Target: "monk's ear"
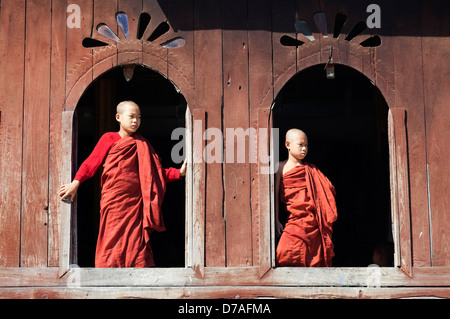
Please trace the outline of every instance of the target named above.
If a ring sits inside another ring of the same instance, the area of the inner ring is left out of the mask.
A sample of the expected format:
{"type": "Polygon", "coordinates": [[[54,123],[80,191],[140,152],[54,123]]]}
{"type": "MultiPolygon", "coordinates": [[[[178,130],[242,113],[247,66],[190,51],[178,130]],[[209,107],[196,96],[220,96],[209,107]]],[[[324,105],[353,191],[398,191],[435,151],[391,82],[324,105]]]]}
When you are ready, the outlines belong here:
{"type": "Polygon", "coordinates": [[[288,150],[290,146],[290,142],[289,141],[285,141],[285,146],[288,150]]]}
{"type": "Polygon", "coordinates": [[[115,117],[118,122],[120,123],[120,114],[118,113],[116,113],[116,117],[115,117]]]}

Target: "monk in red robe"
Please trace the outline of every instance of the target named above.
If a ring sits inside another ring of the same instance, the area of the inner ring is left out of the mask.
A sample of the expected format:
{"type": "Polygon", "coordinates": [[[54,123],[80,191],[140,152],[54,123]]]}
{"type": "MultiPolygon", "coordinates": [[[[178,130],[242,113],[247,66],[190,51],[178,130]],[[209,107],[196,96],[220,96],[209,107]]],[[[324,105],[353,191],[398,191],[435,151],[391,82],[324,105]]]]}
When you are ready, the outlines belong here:
{"type": "Polygon", "coordinates": [[[323,175],[317,167],[303,161],[308,151],[308,141],[305,133],[297,129],[287,131],[285,145],[288,150],[289,156],[287,160],[280,163],[280,167],[275,177],[276,207],[276,229],[277,235],[281,235],[276,252],[276,266],[322,267],[331,267],[334,254],[332,239],[332,223],[336,221],[337,216],[335,198],[335,189],[328,179],[323,175]],[[279,219],[278,197],[285,204],[289,216],[284,228],[279,219]]]}
{"type": "Polygon", "coordinates": [[[154,266],[153,254],[149,242],[151,231],[165,231],[161,209],[161,205],[165,194],[166,183],[174,181],[185,175],[186,163],[179,169],[172,168],[164,169],[161,165],[160,160],[150,143],[137,132],[141,122],[140,116],[140,110],[137,104],[131,101],[123,101],[117,107],[116,119],[120,125],[120,131],[107,133],[102,136],[91,154],[80,167],[72,183],[61,186],[59,194],[63,200],[71,196],[72,202],[81,183],[94,175],[98,168],[103,163],[104,169],[101,179],[102,193],[100,205],[100,226],[96,250],[95,267],[149,267],[154,266]]]}

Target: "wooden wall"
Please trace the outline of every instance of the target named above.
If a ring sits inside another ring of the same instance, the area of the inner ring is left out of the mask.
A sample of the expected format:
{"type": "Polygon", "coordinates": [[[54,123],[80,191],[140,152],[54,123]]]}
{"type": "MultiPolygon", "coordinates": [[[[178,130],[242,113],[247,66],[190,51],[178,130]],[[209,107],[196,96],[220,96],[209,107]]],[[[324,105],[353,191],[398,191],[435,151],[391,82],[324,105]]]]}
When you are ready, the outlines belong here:
{"type": "MultiPolygon", "coordinates": [[[[356,21],[365,20],[368,15],[366,8],[371,1],[306,1],[294,0],[274,1],[144,0],[140,1],[124,0],[105,1],[93,0],[3,0],[0,6],[0,266],[0,270],[18,267],[57,267],[59,262],[60,201],[57,194],[62,175],[62,112],[73,108],[84,91],[95,78],[113,67],[129,63],[143,64],[165,75],[182,90],[192,112],[205,111],[205,127],[230,128],[262,127],[267,125],[271,105],[278,92],[293,75],[309,66],[326,62],[328,55],[323,51],[331,45],[337,53],[335,62],[351,66],[364,74],[378,86],[391,109],[402,108],[406,110],[412,257],[413,267],[450,267],[449,225],[450,161],[449,140],[450,122],[449,99],[450,56],[449,1],[377,1],[381,8],[382,29],[368,29],[356,39],[360,42],[372,34],[379,34],[383,44],[376,48],[362,48],[356,41],[321,37],[314,29],[313,14],[318,11],[326,12],[331,35],[334,16],[339,11],[346,12],[348,20],[342,32],[347,34],[356,21]],[[165,49],[155,43],[131,39],[117,43],[101,37],[95,30],[96,24],[105,23],[118,31],[114,16],[117,11],[125,11],[129,16],[131,35],[136,34],[138,17],[143,10],[152,16],[148,31],[167,18],[172,29],[159,42],[181,35],[187,44],[180,49],[165,49]],[[286,35],[308,41],[295,33],[294,22],[296,18],[307,20],[318,40],[298,47],[280,45],[280,37],[286,35]],[[81,9],[81,28],[70,28],[66,26],[68,4],[77,4],[81,9]],[[88,36],[107,42],[110,46],[98,48],[84,48],[81,43],[88,36]]],[[[270,196],[259,173],[257,164],[247,163],[211,163],[206,166],[204,249],[206,267],[243,267],[260,265],[260,239],[270,235],[260,232],[261,218],[268,208],[260,200],[262,196],[270,196]]]]}

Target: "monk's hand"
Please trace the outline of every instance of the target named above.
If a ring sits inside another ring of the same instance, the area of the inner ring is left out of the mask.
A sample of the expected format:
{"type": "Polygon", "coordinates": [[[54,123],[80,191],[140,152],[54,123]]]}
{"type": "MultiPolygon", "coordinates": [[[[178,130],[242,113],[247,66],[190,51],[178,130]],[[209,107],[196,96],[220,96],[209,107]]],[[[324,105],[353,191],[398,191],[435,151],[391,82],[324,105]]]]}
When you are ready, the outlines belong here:
{"type": "Polygon", "coordinates": [[[280,237],[283,231],[283,227],[284,228],[282,223],[281,222],[277,220],[276,223],[275,228],[276,226],[276,234],[279,238],[280,237]]]}
{"type": "Polygon", "coordinates": [[[185,176],[186,174],[186,167],[187,165],[186,160],[185,160],[182,165],[180,169],[180,176],[185,176]]]}
{"type": "Polygon", "coordinates": [[[71,202],[73,202],[79,186],[80,184],[81,183],[77,180],[74,180],[72,183],[63,185],[60,187],[59,196],[60,196],[62,201],[63,201],[69,197],[70,195],[71,199],[71,202]]]}

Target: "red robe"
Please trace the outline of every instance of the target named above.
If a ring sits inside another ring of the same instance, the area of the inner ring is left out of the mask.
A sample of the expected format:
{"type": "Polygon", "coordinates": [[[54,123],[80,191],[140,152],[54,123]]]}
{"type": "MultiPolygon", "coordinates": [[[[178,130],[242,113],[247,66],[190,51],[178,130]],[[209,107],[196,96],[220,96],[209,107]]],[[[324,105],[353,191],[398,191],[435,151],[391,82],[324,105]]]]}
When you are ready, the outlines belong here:
{"type": "Polygon", "coordinates": [[[335,198],[335,189],[328,179],[313,165],[305,163],[294,167],[283,175],[280,182],[280,199],[285,203],[289,216],[277,247],[276,256],[276,266],[331,267],[334,252],[331,238],[332,232],[332,223],[336,221],[337,217],[335,198]]]}
{"type": "Polygon", "coordinates": [[[179,178],[179,169],[164,169],[161,165],[159,158],[148,141],[137,133],[123,139],[116,133],[106,133],[101,139],[88,159],[82,164],[75,178],[82,181],[94,174],[98,166],[104,161],[104,167],[101,179],[102,191],[100,206],[100,223],[95,260],[95,267],[149,267],[154,266],[153,254],[149,242],[151,231],[165,231],[161,210],[161,206],[166,188],[166,183],[179,178]]]}

